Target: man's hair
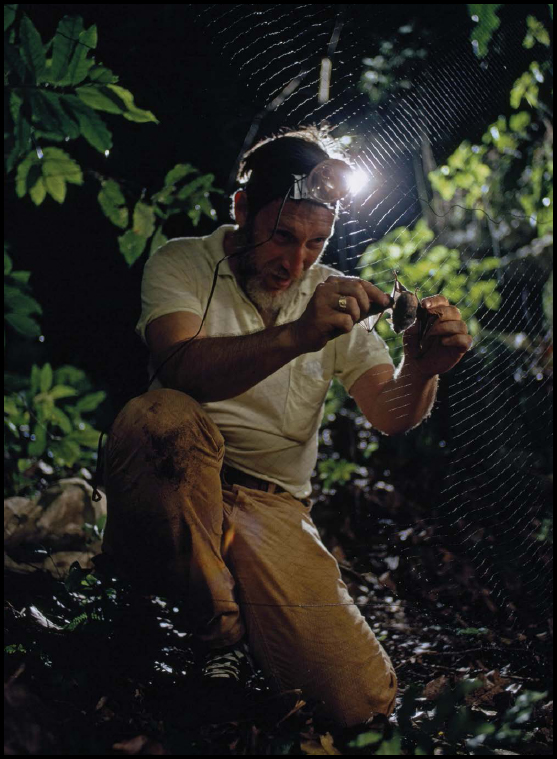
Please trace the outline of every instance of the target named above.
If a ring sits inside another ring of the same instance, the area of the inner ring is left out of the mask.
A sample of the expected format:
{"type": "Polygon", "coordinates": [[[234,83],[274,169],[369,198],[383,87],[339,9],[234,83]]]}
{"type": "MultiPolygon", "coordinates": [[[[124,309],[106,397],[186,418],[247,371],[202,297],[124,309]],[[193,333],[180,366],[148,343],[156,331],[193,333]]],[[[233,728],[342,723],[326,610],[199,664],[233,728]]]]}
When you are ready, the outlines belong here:
{"type": "Polygon", "coordinates": [[[330,136],[328,126],[307,126],[294,131],[287,131],[262,140],[246,153],[242,158],[237,175],[237,180],[242,189],[246,191],[250,218],[254,218],[258,211],[273,200],[284,197],[293,183],[293,175],[306,175],[320,162],[329,158],[339,158],[349,164],[338,140],[330,136]]]}

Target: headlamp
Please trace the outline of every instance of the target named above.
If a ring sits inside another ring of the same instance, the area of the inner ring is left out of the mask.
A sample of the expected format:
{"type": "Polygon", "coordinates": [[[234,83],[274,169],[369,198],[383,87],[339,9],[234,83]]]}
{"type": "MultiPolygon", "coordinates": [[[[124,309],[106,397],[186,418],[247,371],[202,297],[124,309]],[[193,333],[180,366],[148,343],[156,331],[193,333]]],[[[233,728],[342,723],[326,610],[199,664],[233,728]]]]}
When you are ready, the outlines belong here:
{"type": "Polygon", "coordinates": [[[294,183],[288,196],[292,200],[310,200],[328,206],[332,210],[336,210],[336,205],[351,193],[350,180],[352,173],[351,169],[344,161],[337,159],[326,159],[315,166],[307,176],[293,175],[294,183]]]}

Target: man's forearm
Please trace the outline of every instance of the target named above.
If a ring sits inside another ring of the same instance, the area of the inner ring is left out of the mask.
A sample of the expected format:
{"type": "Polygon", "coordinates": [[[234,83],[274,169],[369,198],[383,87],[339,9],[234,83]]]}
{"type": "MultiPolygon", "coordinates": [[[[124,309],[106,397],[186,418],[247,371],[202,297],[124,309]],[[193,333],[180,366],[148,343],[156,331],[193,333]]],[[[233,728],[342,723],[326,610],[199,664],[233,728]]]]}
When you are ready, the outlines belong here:
{"type": "Polygon", "coordinates": [[[390,435],[405,432],[420,424],[424,419],[430,415],[436,396],[438,381],[438,376],[427,378],[410,362],[403,359],[396,372],[394,378],[387,382],[379,394],[374,412],[374,427],[390,435]]]}
{"type": "Polygon", "coordinates": [[[175,345],[167,352],[171,357],[161,371],[162,382],[167,387],[185,392],[200,402],[206,402],[222,400],[240,395],[276,371],[300,354],[295,346],[289,325],[282,325],[247,335],[227,337],[207,337],[193,340],[180,349],[175,345]]]}

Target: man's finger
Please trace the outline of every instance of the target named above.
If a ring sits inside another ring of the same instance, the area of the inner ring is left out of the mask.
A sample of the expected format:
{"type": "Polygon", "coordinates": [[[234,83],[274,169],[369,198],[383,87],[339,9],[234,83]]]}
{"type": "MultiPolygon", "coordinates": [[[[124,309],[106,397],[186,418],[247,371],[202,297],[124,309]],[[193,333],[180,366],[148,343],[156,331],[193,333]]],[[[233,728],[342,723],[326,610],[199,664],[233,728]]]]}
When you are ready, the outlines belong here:
{"type": "Polygon", "coordinates": [[[440,342],[443,346],[458,350],[462,353],[466,352],[471,348],[473,341],[472,337],[469,335],[459,334],[448,337],[441,338],[440,342]]]}
{"type": "Polygon", "coordinates": [[[467,334],[468,330],[467,325],[461,320],[447,320],[449,321],[437,320],[427,332],[428,336],[438,335],[449,336],[453,334],[467,334]]]}
{"type": "Polygon", "coordinates": [[[427,309],[436,307],[441,306],[445,306],[449,305],[449,301],[445,296],[441,295],[435,295],[433,296],[429,296],[425,298],[420,302],[422,306],[427,309]]]}

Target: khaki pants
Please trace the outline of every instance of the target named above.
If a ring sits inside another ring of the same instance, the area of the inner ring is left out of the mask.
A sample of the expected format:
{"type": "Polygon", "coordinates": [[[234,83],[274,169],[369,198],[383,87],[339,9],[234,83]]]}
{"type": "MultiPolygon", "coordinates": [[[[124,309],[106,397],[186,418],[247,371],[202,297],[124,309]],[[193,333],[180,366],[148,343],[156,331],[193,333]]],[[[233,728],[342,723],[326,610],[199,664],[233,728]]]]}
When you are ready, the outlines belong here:
{"type": "Polygon", "coordinates": [[[351,598],[341,578],[338,564],[322,543],[310,515],[310,506],[285,493],[271,493],[239,486],[223,487],[220,476],[225,444],[219,430],[197,402],[180,392],[161,388],[130,401],[116,419],[107,443],[106,462],[108,513],[103,550],[113,556],[125,575],[148,592],[185,601],[197,636],[213,649],[231,645],[245,636],[255,660],[279,692],[300,687],[305,698],[322,702],[322,713],[344,726],[363,723],[377,713],[389,714],[395,705],[396,679],[391,662],[351,598]]]}

